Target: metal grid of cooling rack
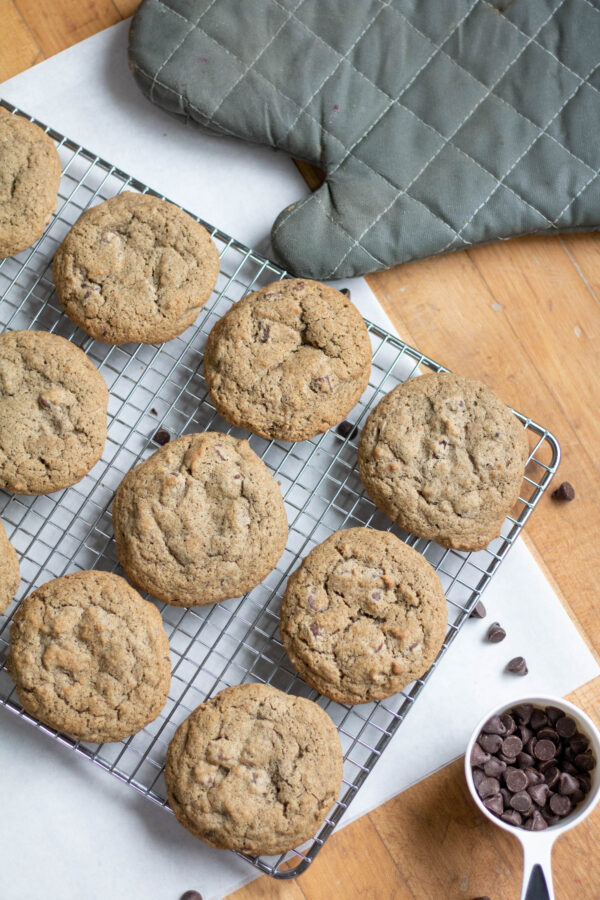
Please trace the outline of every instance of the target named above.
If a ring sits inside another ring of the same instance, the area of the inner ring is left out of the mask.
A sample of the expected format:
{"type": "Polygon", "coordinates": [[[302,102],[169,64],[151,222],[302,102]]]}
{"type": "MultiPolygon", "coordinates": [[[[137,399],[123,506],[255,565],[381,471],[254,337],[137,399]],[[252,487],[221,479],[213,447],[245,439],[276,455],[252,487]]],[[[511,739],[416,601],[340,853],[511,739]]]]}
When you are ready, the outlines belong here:
{"type": "MultiPolygon", "coordinates": [[[[290,445],[249,435],[249,442],[280,483],[290,526],[287,548],[274,571],[248,595],[208,607],[187,610],[158,603],[170,641],[173,675],[167,704],[155,722],[121,744],[94,745],[71,740],[32,720],[20,707],[5,667],[9,628],[18,600],[0,617],[0,704],[92,761],[168,809],[162,771],[167,746],[177,726],[200,702],[227,686],[255,680],[316,700],[329,714],[337,726],[344,754],[344,778],[340,798],[315,838],[303,847],[275,857],[246,858],[265,873],[281,878],[297,876],[312,862],[435,670],[388,700],[347,708],[317,695],[295,673],[278,638],[278,611],[286,579],[302,557],[337,529],[360,525],[393,531],[427,558],[441,577],[448,603],[449,627],[440,658],[446,651],[533,510],[556,469],[561,454],[555,438],[541,426],[517,413],[530,437],[531,453],[518,506],[503,524],[502,535],[485,550],[469,554],[445,549],[401,531],[379,512],[364,493],[356,470],[357,432],[344,439],[334,429],[314,439],[290,445]]],[[[4,330],[35,328],[52,331],[80,345],[102,372],[110,390],[108,440],[101,460],[81,482],[62,492],[40,497],[15,496],[0,492],[0,516],[21,560],[22,585],[17,600],[48,580],[73,571],[94,568],[120,572],[113,539],[110,509],[115,490],[126,471],[157,448],[151,439],[160,425],[174,436],[210,428],[248,438],[248,433],[230,426],[217,415],[208,398],[201,367],[205,337],[220,316],[247,292],[286,275],[280,268],[205,222],[221,254],[221,270],[215,291],[194,325],[178,338],[160,347],[142,345],[108,346],[92,340],[63,314],[50,279],[53,252],[84,209],[126,189],[161,195],[39,122],[57,144],[63,168],[58,210],[40,241],[17,257],[0,261],[0,327],[4,330]]],[[[372,407],[395,385],[421,371],[444,371],[443,367],[369,322],[374,363],[368,388],[349,418],[359,429],[372,407]]],[[[24,114],[4,102],[9,112],[24,114]]]]}

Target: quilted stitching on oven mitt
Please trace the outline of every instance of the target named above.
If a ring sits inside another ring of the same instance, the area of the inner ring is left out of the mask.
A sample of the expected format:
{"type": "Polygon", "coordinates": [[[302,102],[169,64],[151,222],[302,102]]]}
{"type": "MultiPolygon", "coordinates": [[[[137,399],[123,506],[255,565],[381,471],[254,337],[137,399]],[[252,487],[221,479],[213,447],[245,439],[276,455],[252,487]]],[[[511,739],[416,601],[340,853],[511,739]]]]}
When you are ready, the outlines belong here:
{"type": "Polygon", "coordinates": [[[493,4],[479,0],[172,0],[145,0],[132,21],[129,51],[131,68],[144,94],[165,109],[216,132],[272,146],[326,169],[327,180],[317,192],[281,212],[272,229],[273,252],[290,272],[319,279],[334,279],[366,273],[402,262],[517,234],[594,229],[600,224],[600,0],[504,0],[493,4]]]}

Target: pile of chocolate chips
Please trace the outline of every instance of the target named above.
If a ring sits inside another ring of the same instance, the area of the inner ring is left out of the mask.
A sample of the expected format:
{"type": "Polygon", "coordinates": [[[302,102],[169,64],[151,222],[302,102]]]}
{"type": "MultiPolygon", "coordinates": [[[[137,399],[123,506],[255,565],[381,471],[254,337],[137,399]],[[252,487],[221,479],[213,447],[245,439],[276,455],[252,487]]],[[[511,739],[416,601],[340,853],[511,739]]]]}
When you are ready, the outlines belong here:
{"type": "Polygon", "coordinates": [[[576,722],[557,707],[538,708],[530,704],[520,704],[501,715],[496,715],[487,721],[478,737],[471,754],[472,777],[477,791],[487,809],[509,824],[532,830],[542,830],[559,822],[584,798],[591,788],[591,772],[596,764],[586,736],[578,731],[576,722]]]}

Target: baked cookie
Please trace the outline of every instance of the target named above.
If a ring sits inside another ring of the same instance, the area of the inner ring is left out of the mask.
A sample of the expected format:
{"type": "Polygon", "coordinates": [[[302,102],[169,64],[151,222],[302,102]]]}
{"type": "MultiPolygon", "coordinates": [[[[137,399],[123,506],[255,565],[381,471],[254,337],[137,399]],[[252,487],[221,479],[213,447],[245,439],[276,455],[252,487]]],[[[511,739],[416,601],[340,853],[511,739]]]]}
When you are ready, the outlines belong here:
{"type": "Polygon", "coordinates": [[[110,573],[90,570],[64,576],[44,584],[25,599],[15,614],[10,634],[10,646],[7,667],[16,684],[19,700],[28,713],[56,730],[81,740],[97,743],[121,740],[137,732],[157,717],[167,699],[171,673],[169,645],[160,614],[152,604],[144,600],[123,578],[110,573]]]}
{"type": "Polygon", "coordinates": [[[52,333],[37,331],[16,331],[0,334],[0,487],[12,492],[32,495],[50,493],[77,483],[93,467],[102,454],[107,432],[106,418],[108,402],[108,392],[104,379],[86,355],[72,343],[52,333]]]}
{"type": "Polygon", "coordinates": [[[51,138],[35,124],[0,107],[0,258],[8,257],[16,254],[30,246],[41,237],[57,206],[57,197],[61,173],[61,165],[57,150],[51,138]]]}
{"type": "Polygon", "coordinates": [[[269,439],[300,441],[324,432],[342,420],[359,400],[368,383],[371,361],[371,345],[365,324],[358,311],[348,299],[337,290],[315,281],[291,279],[271,284],[237,302],[213,328],[207,342],[204,359],[204,373],[212,401],[219,412],[227,421],[269,439]]]}
{"type": "Polygon", "coordinates": [[[91,336],[106,343],[121,344],[129,342],[160,343],[174,338],[191,326],[214,288],[219,270],[219,253],[207,231],[189,215],[171,203],[152,196],[125,192],[84,212],[68,234],[55,254],[53,272],[58,297],[67,315],[91,336]]]}
{"type": "Polygon", "coordinates": [[[244,594],[261,582],[275,566],[285,547],[288,531],[287,519],[279,487],[268,469],[246,442],[222,433],[208,432],[183,436],[169,443],[128,473],[118,487],[113,506],[113,523],[117,550],[121,564],[133,582],[159,599],[178,606],[207,605],[244,594]]]}
{"type": "Polygon", "coordinates": [[[527,436],[520,422],[491,389],[481,382],[450,373],[433,373],[412,379],[398,386],[382,399],[370,415],[361,434],[358,457],[360,475],[367,492],[376,505],[406,530],[450,548],[469,551],[485,548],[499,534],[504,520],[518,498],[528,454],[527,436]]]}
{"type": "Polygon", "coordinates": [[[278,854],[294,848],[313,836],[338,797],[342,775],[342,753],[336,729],[328,715],[315,702],[286,694],[270,686],[259,684],[244,684],[226,689],[199,706],[178,728],[168,747],[165,771],[165,781],[170,804],[180,824],[197,837],[214,847],[233,849],[248,854],[278,854]]]}
{"type": "Polygon", "coordinates": [[[424,557],[390,533],[364,528],[355,528],[337,532],[312,550],[289,579],[280,612],[280,629],[284,647],[294,666],[308,683],[321,693],[342,704],[359,704],[388,697],[425,674],[439,653],[446,633],[447,609],[444,593],[438,576],[424,557]]]}
{"type": "Polygon", "coordinates": [[[7,537],[2,523],[0,523],[0,614],[5,612],[9,606],[19,587],[20,583],[20,573],[19,562],[17,554],[7,537]]]}

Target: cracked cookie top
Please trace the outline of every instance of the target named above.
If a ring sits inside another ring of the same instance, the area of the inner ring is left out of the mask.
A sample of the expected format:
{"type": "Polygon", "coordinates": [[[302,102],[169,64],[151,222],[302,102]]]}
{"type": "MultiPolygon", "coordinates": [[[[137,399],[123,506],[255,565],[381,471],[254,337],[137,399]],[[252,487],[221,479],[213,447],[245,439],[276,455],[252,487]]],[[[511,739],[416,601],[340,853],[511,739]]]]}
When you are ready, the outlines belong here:
{"type": "Polygon", "coordinates": [[[19,560],[16,552],[6,535],[3,525],[0,522],[0,614],[6,611],[17,591],[20,584],[20,573],[19,560]]]}
{"type": "Polygon", "coordinates": [[[0,334],[0,488],[20,494],[46,494],[69,486],[80,480],[94,465],[102,454],[107,432],[106,417],[108,402],[108,392],[104,379],[82,350],[62,337],[47,332],[33,331],[16,331],[0,334]]]}
{"type": "Polygon", "coordinates": [[[61,166],[59,156],[53,141],[36,125],[20,116],[10,114],[7,110],[0,108],[0,258],[11,256],[29,247],[41,236],[57,206],[57,196],[61,174],[61,166]]]}
{"type": "Polygon", "coordinates": [[[283,644],[294,666],[309,684],[321,693],[342,704],[359,704],[388,697],[425,674],[441,649],[447,626],[447,610],[444,593],[438,576],[424,557],[390,533],[364,528],[355,528],[337,532],[310,552],[289,579],[280,613],[280,627],[283,644]]]}
{"type": "Polygon", "coordinates": [[[121,344],[131,341],[153,344],[169,340],[180,334],[192,324],[213,290],[219,272],[219,255],[216,247],[205,229],[180,208],[169,202],[152,196],[125,192],[85,211],[68,234],[55,254],[53,273],[58,296],[67,315],[91,336],[106,343],[121,344]]]}
{"type": "Polygon", "coordinates": [[[358,457],[360,475],[369,496],[382,510],[402,527],[420,537],[431,539],[446,547],[467,551],[482,549],[500,534],[503,521],[518,498],[528,454],[528,440],[523,426],[490,388],[478,381],[450,373],[432,373],[412,379],[398,386],[382,399],[370,415],[361,434],[358,457]]]}
{"type": "Polygon", "coordinates": [[[371,361],[371,345],[364,321],[352,303],[339,291],[318,282],[302,279],[291,279],[272,283],[237,302],[213,328],[209,336],[204,356],[204,373],[213,403],[226,420],[267,438],[289,441],[305,440],[325,431],[342,420],[358,401],[368,383],[371,361]]]}
{"type": "Polygon", "coordinates": [[[214,847],[234,849],[247,854],[276,854],[292,849],[313,836],[338,797],[342,775],[342,753],[336,729],[328,715],[315,702],[286,694],[271,686],[260,684],[244,684],[226,689],[201,705],[179,726],[168,748],[165,772],[165,781],[170,804],[179,822],[194,835],[214,847]]]}
{"type": "Polygon", "coordinates": [[[10,648],[7,667],[16,684],[19,700],[28,713],[48,725],[75,738],[92,742],[118,741],[135,733],[157,717],[167,699],[171,673],[169,645],[160,614],[154,605],[144,600],[123,578],[110,573],[91,570],[67,575],[44,584],[25,599],[14,616],[10,634],[10,648]]]}
{"type": "Polygon", "coordinates": [[[257,585],[275,566],[285,547],[288,531],[287,519],[279,487],[267,468],[246,442],[216,431],[183,436],[171,442],[128,473],[118,487],[113,507],[113,520],[117,551],[122,565],[134,583],[158,598],[174,605],[186,606],[210,604],[241,595],[257,585]]]}

